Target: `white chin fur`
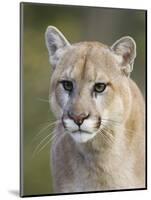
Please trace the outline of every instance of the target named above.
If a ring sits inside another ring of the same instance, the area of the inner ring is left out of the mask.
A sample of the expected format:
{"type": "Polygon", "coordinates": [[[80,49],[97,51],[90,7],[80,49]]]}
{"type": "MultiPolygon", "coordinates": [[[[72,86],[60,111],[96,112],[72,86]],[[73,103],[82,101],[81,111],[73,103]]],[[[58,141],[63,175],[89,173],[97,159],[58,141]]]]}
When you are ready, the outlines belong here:
{"type": "Polygon", "coordinates": [[[72,133],[70,134],[73,139],[78,143],[84,143],[92,139],[96,134],[97,133],[88,133],[82,132],[76,131],[78,132],[72,133]]]}

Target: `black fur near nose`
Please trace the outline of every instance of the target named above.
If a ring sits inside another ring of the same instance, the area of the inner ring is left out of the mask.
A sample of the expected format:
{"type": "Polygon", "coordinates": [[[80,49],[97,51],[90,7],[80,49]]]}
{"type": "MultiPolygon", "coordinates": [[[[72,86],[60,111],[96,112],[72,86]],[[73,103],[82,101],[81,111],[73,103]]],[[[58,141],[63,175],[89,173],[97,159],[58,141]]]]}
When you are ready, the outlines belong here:
{"type": "Polygon", "coordinates": [[[83,122],[83,121],[89,117],[89,114],[85,113],[77,114],[70,112],[68,112],[68,115],[70,119],[72,119],[79,127],[83,122]]]}

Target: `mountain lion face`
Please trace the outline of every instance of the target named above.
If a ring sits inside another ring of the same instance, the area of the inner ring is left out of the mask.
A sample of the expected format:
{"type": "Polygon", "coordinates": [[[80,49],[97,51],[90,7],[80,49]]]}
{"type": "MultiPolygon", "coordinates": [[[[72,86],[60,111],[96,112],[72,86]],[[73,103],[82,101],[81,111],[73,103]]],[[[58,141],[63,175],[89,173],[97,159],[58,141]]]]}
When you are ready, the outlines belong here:
{"type": "Polygon", "coordinates": [[[119,40],[110,47],[109,47],[98,42],[83,42],[71,45],[57,29],[51,26],[46,30],[46,42],[50,58],[50,61],[53,68],[53,72],[51,82],[51,107],[57,119],[61,121],[61,124],[64,129],[65,133],[70,135],[76,142],[83,143],[93,139],[98,134],[102,133],[107,128],[113,130],[112,123],[122,124],[127,118],[129,114],[129,110],[131,103],[131,97],[129,89],[128,77],[132,69],[134,60],[136,55],[135,48],[135,43],[131,37],[124,37],[119,40]]]}

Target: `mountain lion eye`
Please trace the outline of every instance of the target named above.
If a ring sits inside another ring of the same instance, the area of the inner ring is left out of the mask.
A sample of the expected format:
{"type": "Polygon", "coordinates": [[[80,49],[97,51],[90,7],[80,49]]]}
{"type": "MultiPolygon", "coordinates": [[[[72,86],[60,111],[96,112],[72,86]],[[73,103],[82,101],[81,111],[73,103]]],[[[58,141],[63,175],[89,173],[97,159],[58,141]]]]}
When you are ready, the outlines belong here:
{"type": "Polygon", "coordinates": [[[71,81],[67,81],[65,80],[61,82],[65,90],[71,92],[73,89],[73,83],[71,81]]]}
{"type": "Polygon", "coordinates": [[[106,86],[106,84],[104,83],[96,83],[94,86],[94,92],[101,93],[105,90],[106,86]]]}

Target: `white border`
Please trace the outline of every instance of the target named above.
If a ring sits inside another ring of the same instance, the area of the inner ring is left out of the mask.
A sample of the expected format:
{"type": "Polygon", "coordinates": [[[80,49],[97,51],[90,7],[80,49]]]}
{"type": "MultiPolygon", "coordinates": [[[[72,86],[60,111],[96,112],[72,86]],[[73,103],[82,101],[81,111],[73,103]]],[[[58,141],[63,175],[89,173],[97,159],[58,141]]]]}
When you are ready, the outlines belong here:
{"type": "MultiPolygon", "coordinates": [[[[0,54],[0,120],[0,183],[0,199],[17,199],[18,197],[16,194],[19,189],[19,0],[7,0],[1,1],[0,10],[0,54]]],[[[32,2],[37,2],[46,3],[78,5],[96,6],[105,7],[127,8],[144,9],[148,9],[148,20],[150,23],[151,12],[151,8],[149,5],[150,0],[137,1],[139,0],[108,0],[104,1],[100,0],[81,0],[53,0],[49,1],[37,0],[38,1],[33,0],[32,2]]],[[[103,199],[107,200],[110,199],[115,200],[122,199],[124,200],[137,198],[137,200],[148,199],[151,194],[150,189],[146,191],[138,191],[122,192],[90,194],[77,195],[57,196],[45,197],[50,199],[75,199],[79,198],[83,200],[96,199],[103,199]]],[[[150,151],[150,143],[151,139],[148,130],[148,154],[150,151]]],[[[151,78],[148,76],[148,91],[151,90],[150,86],[151,78]]],[[[150,38],[148,38],[148,55],[150,55],[150,38]]],[[[151,35],[151,26],[148,22],[148,35],[151,35]]],[[[151,64],[148,59],[148,75],[150,72],[150,68],[151,64]]],[[[150,171],[150,161],[148,158],[148,165],[149,163],[148,171],[150,171]]],[[[148,102],[151,102],[151,98],[148,93],[148,102]]],[[[148,180],[148,188],[150,188],[150,177],[148,180]]],[[[42,199],[43,197],[37,197],[37,199],[42,199]]],[[[150,110],[150,106],[148,104],[148,110],[150,110]]],[[[148,114],[148,120],[150,117],[148,114]]]]}

